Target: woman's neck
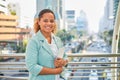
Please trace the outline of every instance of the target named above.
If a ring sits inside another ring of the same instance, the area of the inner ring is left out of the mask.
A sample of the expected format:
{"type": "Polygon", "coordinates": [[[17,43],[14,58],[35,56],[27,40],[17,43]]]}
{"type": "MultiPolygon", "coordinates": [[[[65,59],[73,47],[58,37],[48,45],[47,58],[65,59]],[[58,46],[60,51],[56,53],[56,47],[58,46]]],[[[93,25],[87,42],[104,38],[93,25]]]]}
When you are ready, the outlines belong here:
{"type": "Polygon", "coordinates": [[[46,40],[47,38],[48,43],[51,43],[51,33],[47,33],[42,31],[41,32],[44,36],[46,40]]]}

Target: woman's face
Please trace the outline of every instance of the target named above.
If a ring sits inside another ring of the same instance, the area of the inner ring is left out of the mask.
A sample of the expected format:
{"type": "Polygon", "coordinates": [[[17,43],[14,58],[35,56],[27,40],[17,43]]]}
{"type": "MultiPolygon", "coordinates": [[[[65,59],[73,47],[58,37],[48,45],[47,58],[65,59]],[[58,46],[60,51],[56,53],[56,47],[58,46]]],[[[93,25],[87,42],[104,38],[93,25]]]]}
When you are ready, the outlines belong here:
{"type": "Polygon", "coordinates": [[[44,33],[50,33],[54,30],[55,26],[55,22],[54,15],[51,13],[47,13],[43,14],[38,23],[40,26],[41,31],[44,33]]]}

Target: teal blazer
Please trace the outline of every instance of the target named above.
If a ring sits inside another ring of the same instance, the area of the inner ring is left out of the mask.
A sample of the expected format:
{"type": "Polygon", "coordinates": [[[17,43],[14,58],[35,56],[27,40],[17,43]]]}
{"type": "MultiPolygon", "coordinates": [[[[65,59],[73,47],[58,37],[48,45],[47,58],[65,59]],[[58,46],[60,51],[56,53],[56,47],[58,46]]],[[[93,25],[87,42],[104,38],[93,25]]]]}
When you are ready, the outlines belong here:
{"type": "MultiPolygon", "coordinates": [[[[51,49],[45,39],[45,38],[39,30],[34,36],[30,39],[26,48],[26,55],[25,59],[27,68],[29,72],[29,80],[55,80],[55,75],[39,75],[39,74],[43,67],[55,68],[54,67],[54,59],[55,59],[51,49]]],[[[58,37],[54,36],[54,39],[56,44],[58,48],[58,49],[63,47],[63,45],[61,41],[58,37]]],[[[64,57],[64,59],[68,57],[64,54],[63,59],[64,57]]]]}

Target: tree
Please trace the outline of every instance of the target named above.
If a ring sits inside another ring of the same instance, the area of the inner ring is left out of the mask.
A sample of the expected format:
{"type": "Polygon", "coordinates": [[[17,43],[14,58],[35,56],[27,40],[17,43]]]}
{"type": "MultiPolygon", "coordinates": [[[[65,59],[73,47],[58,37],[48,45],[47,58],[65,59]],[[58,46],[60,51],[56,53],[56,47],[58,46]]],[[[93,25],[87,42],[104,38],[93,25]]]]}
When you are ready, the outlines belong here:
{"type": "MultiPolygon", "coordinates": [[[[114,30],[110,30],[108,33],[111,38],[109,42],[110,42],[110,46],[112,43],[113,31],[114,30]]],[[[120,52],[120,34],[119,32],[119,36],[118,45],[118,52],[120,52]]]]}
{"type": "Polygon", "coordinates": [[[68,41],[72,41],[71,40],[73,36],[69,33],[65,31],[67,30],[62,29],[64,30],[59,30],[56,35],[61,38],[61,39],[64,44],[68,41]]]}

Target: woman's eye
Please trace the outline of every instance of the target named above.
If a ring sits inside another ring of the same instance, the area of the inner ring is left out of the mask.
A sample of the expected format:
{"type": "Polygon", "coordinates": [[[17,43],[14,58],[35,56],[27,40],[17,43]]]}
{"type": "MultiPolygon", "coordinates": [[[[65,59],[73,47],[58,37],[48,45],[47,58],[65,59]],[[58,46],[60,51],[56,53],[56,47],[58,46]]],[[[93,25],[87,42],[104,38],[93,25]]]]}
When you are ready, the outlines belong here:
{"type": "Polygon", "coordinates": [[[48,20],[44,20],[44,22],[48,22],[48,20]]]}
{"type": "Polygon", "coordinates": [[[49,21],[52,23],[54,23],[54,20],[49,21]]]}

